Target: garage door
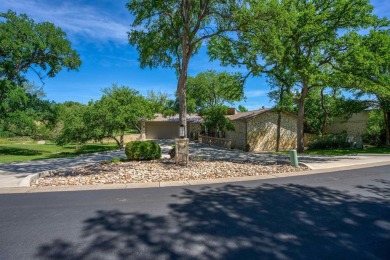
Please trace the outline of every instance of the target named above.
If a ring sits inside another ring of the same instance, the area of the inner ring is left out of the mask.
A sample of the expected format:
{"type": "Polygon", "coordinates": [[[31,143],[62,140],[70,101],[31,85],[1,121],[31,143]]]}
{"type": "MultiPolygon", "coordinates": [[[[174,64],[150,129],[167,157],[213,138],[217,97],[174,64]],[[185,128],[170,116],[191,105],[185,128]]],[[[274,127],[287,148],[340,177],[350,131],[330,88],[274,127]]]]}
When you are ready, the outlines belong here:
{"type": "Polygon", "coordinates": [[[145,129],[146,139],[173,139],[178,137],[179,126],[179,122],[145,122],[145,129]]]}

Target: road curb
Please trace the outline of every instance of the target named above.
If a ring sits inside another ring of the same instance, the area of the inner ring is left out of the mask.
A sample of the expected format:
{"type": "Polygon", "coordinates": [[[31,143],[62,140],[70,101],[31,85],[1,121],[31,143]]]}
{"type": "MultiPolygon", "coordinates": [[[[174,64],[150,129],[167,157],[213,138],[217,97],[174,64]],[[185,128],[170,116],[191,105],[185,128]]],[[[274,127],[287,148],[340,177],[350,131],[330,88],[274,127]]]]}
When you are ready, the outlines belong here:
{"type": "MultiPolygon", "coordinates": [[[[45,171],[37,173],[31,174],[22,179],[22,180],[19,185],[19,187],[31,187],[32,182],[37,179],[41,177],[45,177],[51,175],[52,173],[58,171],[56,170],[47,170],[49,171],[45,171]]],[[[71,167],[73,168],[68,168],[70,169],[75,168],[77,167],[71,167]]]]}
{"type": "Polygon", "coordinates": [[[21,187],[31,187],[32,180],[33,181],[37,179],[41,176],[40,173],[36,173],[34,174],[29,175],[22,179],[22,180],[19,184],[18,186],[21,187]]]}
{"type": "Polygon", "coordinates": [[[298,165],[301,166],[307,167],[308,169],[313,170],[313,167],[306,163],[299,162],[298,165]]]}

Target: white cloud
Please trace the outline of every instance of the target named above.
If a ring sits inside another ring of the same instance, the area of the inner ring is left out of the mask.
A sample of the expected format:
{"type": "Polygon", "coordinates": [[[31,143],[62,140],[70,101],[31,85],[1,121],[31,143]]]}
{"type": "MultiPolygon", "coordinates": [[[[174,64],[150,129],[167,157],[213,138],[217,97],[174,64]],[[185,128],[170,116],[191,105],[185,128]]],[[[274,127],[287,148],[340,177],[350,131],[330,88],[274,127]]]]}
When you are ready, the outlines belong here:
{"type": "Polygon", "coordinates": [[[247,97],[247,98],[258,97],[265,96],[267,93],[267,91],[263,90],[249,90],[251,91],[246,91],[245,93],[247,97]]]}
{"type": "Polygon", "coordinates": [[[28,16],[36,21],[49,21],[62,28],[70,37],[75,38],[82,37],[84,42],[89,40],[93,41],[97,40],[102,41],[113,41],[121,43],[127,43],[127,32],[131,28],[127,25],[132,21],[126,19],[122,20],[118,17],[114,17],[106,10],[97,9],[93,6],[79,5],[74,1],[62,1],[58,4],[49,1],[45,2],[34,0],[26,1],[2,0],[0,11],[4,12],[10,9],[18,13],[26,13],[28,16]]]}

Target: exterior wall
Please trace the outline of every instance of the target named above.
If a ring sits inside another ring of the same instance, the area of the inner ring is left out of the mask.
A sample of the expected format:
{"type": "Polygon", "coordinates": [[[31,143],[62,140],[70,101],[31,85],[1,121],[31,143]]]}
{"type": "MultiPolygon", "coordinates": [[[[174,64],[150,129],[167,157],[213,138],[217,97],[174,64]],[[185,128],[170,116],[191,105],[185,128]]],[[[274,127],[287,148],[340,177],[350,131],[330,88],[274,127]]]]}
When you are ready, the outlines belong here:
{"type": "MultiPolygon", "coordinates": [[[[255,152],[266,151],[274,151],[276,148],[277,122],[277,112],[270,111],[270,112],[263,113],[248,120],[247,123],[247,134],[248,136],[247,141],[249,145],[249,151],[255,152]]],[[[281,128],[280,145],[280,149],[285,150],[289,149],[296,148],[297,131],[296,126],[296,118],[287,114],[282,113],[281,128]]]]}
{"type": "Polygon", "coordinates": [[[178,137],[179,126],[179,122],[145,122],[145,138],[148,139],[173,139],[178,137]]]}
{"type": "Polygon", "coordinates": [[[232,122],[235,128],[235,131],[227,131],[226,134],[226,139],[231,139],[232,142],[230,146],[234,149],[246,150],[246,121],[241,120],[237,120],[232,122]]]}
{"type": "MultiPolygon", "coordinates": [[[[129,135],[124,135],[124,142],[125,144],[132,141],[142,140],[140,134],[127,134],[129,135]]],[[[110,138],[105,138],[101,141],[104,143],[114,142],[112,141],[115,139],[110,138]]],[[[120,137],[119,136],[115,137],[119,140],[120,137]]]]}
{"type": "Polygon", "coordinates": [[[198,139],[200,143],[207,144],[209,145],[222,147],[226,148],[231,149],[231,143],[232,143],[231,139],[222,138],[218,138],[214,137],[206,136],[199,135],[199,139],[198,139]]]}
{"type": "Polygon", "coordinates": [[[335,118],[333,122],[326,128],[326,132],[329,133],[335,134],[336,133],[340,133],[344,131],[347,132],[348,136],[353,137],[354,137],[355,141],[359,139],[366,131],[369,113],[369,111],[364,111],[362,112],[351,115],[353,116],[347,120],[341,117],[337,118],[335,118]]]}
{"type": "MultiPolygon", "coordinates": [[[[179,132],[179,122],[170,122],[166,121],[162,122],[156,122],[150,121],[148,122],[142,122],[141,129],[141,136],[142,140],[149,139],[173,139],[178,138],[179,132]]],[[[187,135],[189,138],[197,140],[199,134],[201,129],[200,123],[195,123],[187,122],[187,135]]]]}

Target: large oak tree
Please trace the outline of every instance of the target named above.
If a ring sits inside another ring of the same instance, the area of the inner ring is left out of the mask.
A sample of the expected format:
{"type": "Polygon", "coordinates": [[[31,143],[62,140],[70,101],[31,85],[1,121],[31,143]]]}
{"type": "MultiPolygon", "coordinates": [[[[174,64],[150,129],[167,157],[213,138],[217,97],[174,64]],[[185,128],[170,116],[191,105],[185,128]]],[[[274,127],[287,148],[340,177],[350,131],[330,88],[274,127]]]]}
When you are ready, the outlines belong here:
{"type": "Polygon", "coordinates": [[[344,34],[374,25],[378,20],[372,13],[373,8],[367,0],[329,0],[287,0],[283,1],[267,0],[265,1],[249,1],[236,17],[241,31],[234,37],[228,38],[218,37],[212,43],[213,47],[210,52],[213,58],[219,58],[225,66],[229,64],[245,66],[256,75],[264,73],[272,74],[279,71],[278,66],[283,65],[284,69],[293,81],[293,87],[297,90],[296,101],[298,108],[297,133],[297,148],[300,153],[304,150],[303,136],[304,130],[305,101],[310,92],[315,88],[323,88],[333,84],[333,69],[337,55],[345,50],[341,41],[344,34]],[[259,17],[268,18],[270,19],[258,19],[259,17]]]}
{"type": "Polygon", "coordinates": [[[52,115],[55,114],[52,102],[42,101],[43,92],[32,84],[26,79],[26,74],[30,71],[34,71],[43,83],[44,77],[53,77],[64,68],[71,70],[75,70],[80,66],[81,61],[76,51],[71,48],[71,44],[62,30],[49,22],[36,23],[25,14],[17,15],[15,12],[9,11],[6,13],[0,13],[0,130],[15,135],[27,135],[32,136],[37,135],[38,126],[37,121],[41,124],[47,124],[53,121],[52,115]]]}
{"type": "Polygon", "coordinates": [[[139,53],[139,60],[142,68],[149,67],[165,67],[174,68],[178,74],[177,93],[179,101],[179,119],[181,124],[186,125],[186,88],[187,76],[190,60],[200,49],[203,44],[207,43],[207,40],[217,35],[221,35],[233,29],[232,24],[232,20],[234,12],[241,1],[227,0],[168,0],[164,1],[146,0],[132,0],[127,3],[127,7],[134,17],[131,30],[129,33],[129,40],[130,44],[136,46],[139,53]]]}

